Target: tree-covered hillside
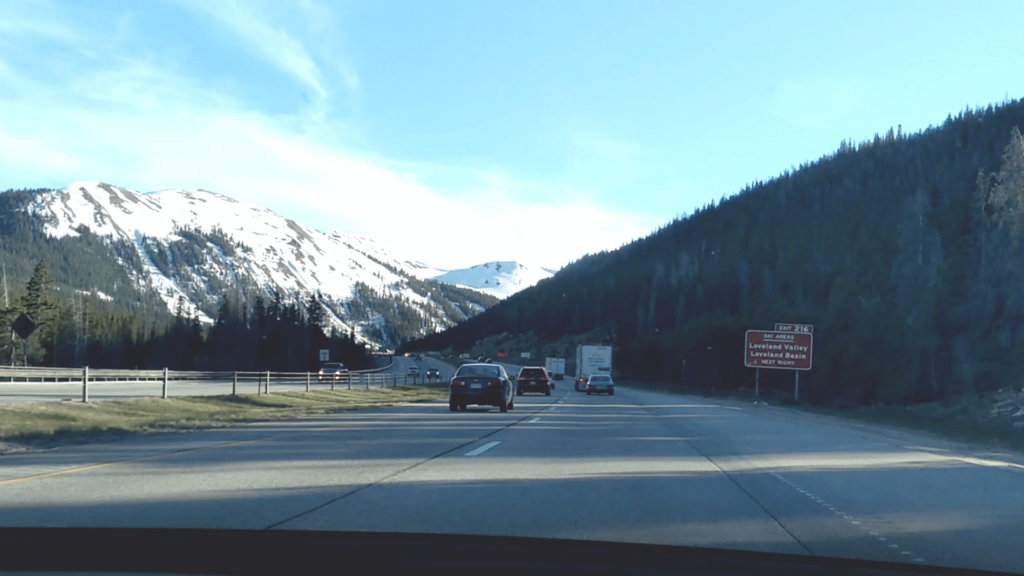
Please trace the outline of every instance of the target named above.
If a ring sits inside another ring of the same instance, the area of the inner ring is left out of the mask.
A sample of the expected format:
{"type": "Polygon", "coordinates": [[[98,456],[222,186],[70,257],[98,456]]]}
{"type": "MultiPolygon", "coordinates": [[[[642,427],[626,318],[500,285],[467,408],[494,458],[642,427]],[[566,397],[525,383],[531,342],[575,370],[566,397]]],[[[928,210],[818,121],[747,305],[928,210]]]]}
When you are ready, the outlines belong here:
{"type": "MultiPolygon", "coordinates": [[[[1018,127],[1024,126],[1024,102],[1012,102],[964,112],[911,137],[893,130],[862,143],[843,142],[835,153],[708,206],[618,250],[588,256],[564,268],[558,275],[447,331],[416,342],[418,349],[464,348],[489,334],[535,332],[549,338],[601,329],[616,346],[616,366],[628,375],[709,387],[752,386],[755,372],[742,364],[745,329],[771,329],[776,322],[810,323],[815,325],[813,370],[801,375],[801,386],[815,403],[897,403],[943,398],[949,394],[1019,385],[1024,372],[1024,143],[1018,127]]],[[[761,385],[792,390],[793,372],[761,370],[761,385]]]]}
{"type": "MultiPolygon", "coordinates": [[[[0,191],[0,327],[0,363],[54,366],[210,368],[305,370],[316,363],[320,348],[336,350],[332,357],[359,366],[367,356],[362,340],[368,339],[389,349],[473,315],[498,302],[490,295],[412,276],[395,267],[365,255],[402,280],[381,290],[360,283],[353,294],[287,291],[272,284],[258,284],[238,255],[245,252],[256,265],[267,266],[248,246],[216,228],[204,230],[175,223],[172,238],[136,237],[139,247],[122,235],[97,235],[89,227],[104,220],[96,213],[66,235],[51,235],[47,228],[55,217],[37,209],[39,198],[66,195],[65,191],[40,189],[0,191]],[[24,312],[39,327],[25,345],[9,331],[13,321],[24,312]],[[282,342],[283,350],[267,343],[282,342]]],[[[326,277],[335,272],[328,262],[315,271],[326,277]]]]}
{"type": "Polygon", "coordinates": [[[43,224],[25,209],[33,200],[34,195],[49,190],[9,190],[0,193],[0,258],[8,284],[8,297],[28,282],[38,261],[46,262],[53,282],[53,299],[68,302],[72,297],[83,293],[102,294],[97,305],[104,309],[136,312],[142,322],[166,324],[170,319],[170,312],[162,299],[154,292],[140,289],[129,273],[142,267],[135,247],[121,240],[99,238],[86,227],[79,227],[77,234],[56,238],[44,233],[43,224]]]}

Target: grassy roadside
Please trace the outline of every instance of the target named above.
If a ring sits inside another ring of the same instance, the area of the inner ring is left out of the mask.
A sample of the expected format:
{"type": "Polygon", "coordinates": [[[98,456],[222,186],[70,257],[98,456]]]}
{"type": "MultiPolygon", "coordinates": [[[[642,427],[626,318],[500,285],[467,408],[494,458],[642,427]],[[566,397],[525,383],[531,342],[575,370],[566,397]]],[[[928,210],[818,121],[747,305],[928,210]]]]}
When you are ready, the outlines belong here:
{"type": "Polygon", "coordinates": [[[246,422],[286,419],[304,416],[419,402],[442,401],[447,399],[447,387],[422,385],[364,390],[322,390],[306,392],[285,392],[267,395],[243,394],[235,396],[215,396],[166,399],[148,398],[83,404],[78,402],[40,403],[0,406],[0,451],[15,449],[18,445],[37,447],[119,437],[130,434],[188,430],[224,426],[246,422]]]}
{"type": "Polygon", "coordinates": [[[623,385],[639,389],[666,393],[745,402],[761,401],[769,405],[786,407],[809,413],[837,417],[857,422],[894,428],[912,432],[922,432],[947,440],[964,443],[977,447],[1008,450],[1024,454],[1024,429],[1021,422],[1015,422],[1012,415],[1024,402],[1024,395],[1010,390],[952,398],[946,401],[904,406],[883,406],[836,408],[794,403],[789,396],[770,393],[755,398],[752,389],[709,391],[666,383],[630,381],[620,381],[623,385]]]}

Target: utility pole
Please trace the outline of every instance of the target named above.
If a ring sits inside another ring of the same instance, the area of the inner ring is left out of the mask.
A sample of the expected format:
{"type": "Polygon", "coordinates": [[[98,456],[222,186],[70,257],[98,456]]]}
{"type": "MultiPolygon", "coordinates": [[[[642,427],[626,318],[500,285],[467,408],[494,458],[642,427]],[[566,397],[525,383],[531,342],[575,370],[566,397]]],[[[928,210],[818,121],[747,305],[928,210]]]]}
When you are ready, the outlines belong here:
{"type": "Polygon", "coordinates": [[[82,327],[81,292],[75,291],[69,299],[72,309],[72,321],[74,325],[75,332],[74,365],[77,366],[80,364],[80,351],[82,327]],[[77,300],[75,293],[77,292],[77,300]]]}
{"type": "MultiPolygon", "coordinates": [[[[9,309],[10,308],[5,266],[5,262],[0,262],[0,268],[2,268],[3,284],[4,308],[9,309]]],[[[15,332],[12,328],[10,340],[11,354],[10,365],[13,366],[15,359],[15,349],[14,344],[15,332]]]]}

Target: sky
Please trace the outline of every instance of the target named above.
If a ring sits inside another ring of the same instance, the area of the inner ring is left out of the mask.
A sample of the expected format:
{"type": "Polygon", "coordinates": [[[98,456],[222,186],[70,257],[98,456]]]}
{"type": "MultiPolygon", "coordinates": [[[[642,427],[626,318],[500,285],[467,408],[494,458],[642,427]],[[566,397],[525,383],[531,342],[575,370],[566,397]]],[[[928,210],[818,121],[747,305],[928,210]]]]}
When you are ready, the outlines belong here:
{"type": "Polygon", "coordinates": [[[878,2],[517,0],[457,1],[196,0],[102,1],[0,0],[0,189],[66,186],[74,181],[97,180],[143,192],[167,189],[205,189],[264,206],[312,228],[367,235],[437,268],[454,269],[497,260],[514,260],[556,269],[586,254],[617,248],[680,216],[834,151],[842,140],[863,141],[898,125],[909,134],[943,122],[950,113],[1024,97],[1019,21],[1024,21],[1024,2],[882,1],[878,2]]]}

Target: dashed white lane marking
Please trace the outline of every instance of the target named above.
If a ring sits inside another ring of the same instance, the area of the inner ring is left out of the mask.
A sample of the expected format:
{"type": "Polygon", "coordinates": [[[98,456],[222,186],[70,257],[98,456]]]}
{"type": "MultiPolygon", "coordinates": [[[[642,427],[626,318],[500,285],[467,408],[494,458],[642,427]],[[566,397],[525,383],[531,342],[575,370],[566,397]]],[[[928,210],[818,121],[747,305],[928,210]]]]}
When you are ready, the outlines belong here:
{"type": "Polygon", "coordinates": [[[558,407],[554,406],[552,406],[547,409],[550,411],[552,411],[556,409],[558,407]]]}
{"type": "Polygon", "coordinates": [[[538,417],[536,417],[528,421],[530,423],[534,423],[540,421],[540,418],[538,417]]]}
{"type": "Polygon", "coordinates": [[[474,457],[479,455],[493,448],[502,442],[499,441],[493,441],[473,450],[465,454],[465,456],[470,457],[474,457]]]}
{"type": "MultiPolygon", "coordinates": [[[[806,496],[846,520],[850,521],[851,525],[858,527],[877,539],[881,543],[886,543],[889,548],[895,551],[900,548],[898,544],[888,542],[886,538],[871,530],[853,517],[837,509],[826,501],[776,473],[772,473],[772,475],[798,492],[806,496]]],[[[900,556],[914,556],[913,552],[904,550],[900,550],[900,556]]],[[[925,559],[918,557],[914,557],[912,561],[916,563],[926,563],[925,559]]]]}

